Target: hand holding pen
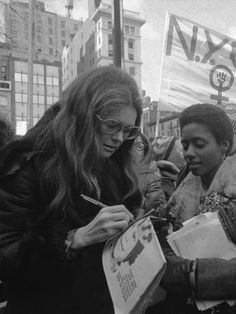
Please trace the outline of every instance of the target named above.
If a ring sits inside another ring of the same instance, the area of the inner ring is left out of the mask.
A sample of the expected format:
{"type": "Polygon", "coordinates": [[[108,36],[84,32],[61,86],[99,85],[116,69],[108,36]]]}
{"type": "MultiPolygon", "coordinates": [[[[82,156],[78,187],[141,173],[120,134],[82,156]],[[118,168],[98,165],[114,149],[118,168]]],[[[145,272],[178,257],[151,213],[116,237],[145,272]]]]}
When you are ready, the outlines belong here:
{"type": "Polygon", "coordinates": [[[81,247],[103,242],[107,240],[112,236],[118,232],[124,230],[128,225],[133,216],[125,206],[121,204],[121,205],[108,206],[100,202],[93,199],[82,194],[81,197],[87,201],[96,205],[101,208],[98,213],[92,221],[87,225],[78,229],[74,235],[74,239],[71,246],[74,249],[82,248],[81,247]]]}
{"type": "MultiPolygon", "coordinates": [[[[85,200],[89,202],[102,208],[109,206],[107,205],[106,205],[97,200],[94,199],[83,194],[79,195],[85,200]]],[[[139,218],[139,219],[142,218],[149,216],[156,220],[163,221],[167,221],[167,219],[165,218],[157,217],[152,215],[155,211],[157,209],[153,208],[140,217],[139,218]]],[[[130,223],[135,221],[134,217],[133,216],[129,222],[130,223]]]]}

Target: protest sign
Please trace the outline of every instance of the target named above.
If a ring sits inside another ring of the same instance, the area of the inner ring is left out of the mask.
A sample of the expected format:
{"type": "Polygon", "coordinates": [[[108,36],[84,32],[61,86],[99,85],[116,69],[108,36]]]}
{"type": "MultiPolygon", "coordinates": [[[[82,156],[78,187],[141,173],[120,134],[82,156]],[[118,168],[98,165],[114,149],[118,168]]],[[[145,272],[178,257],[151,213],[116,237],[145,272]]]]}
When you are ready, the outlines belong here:
{"type": "Polygon", "coordinates": [[[187,19],[168,13],[164,46],[160,85],[159,110],[179,112],[193,104],[200,103],[209,103],[217,105],[223,108],[231,118],[236,119],[236,84],[235,80],[236,68],[236,39],[231,38],[223,34],[187,19]]]}

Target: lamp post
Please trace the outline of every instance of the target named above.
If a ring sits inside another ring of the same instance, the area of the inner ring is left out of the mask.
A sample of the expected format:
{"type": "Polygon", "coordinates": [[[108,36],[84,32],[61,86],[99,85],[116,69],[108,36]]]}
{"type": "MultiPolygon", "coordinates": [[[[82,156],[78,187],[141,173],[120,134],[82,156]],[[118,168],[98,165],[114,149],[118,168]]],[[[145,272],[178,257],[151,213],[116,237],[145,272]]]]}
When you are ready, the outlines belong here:
{"type": "Polygon", "coordinates": [[[34,47],[34,43],[35,23],[35,17],[34,19],[35,11],[35,7],[36,1],[34,0],[29,0],[29,30],[28,51],[28,92],[27,113],[27,129],[30,129],[33,125],[33,63],[34,47]]]}
{"type": "Polygon", "coordinates": [[[121,0],[112,0],[112,22],[113,28],[112,26],[113,52],[113,64],[118,67],[123,67],[124,49],[123,28],[123,1],[121,0]]]}

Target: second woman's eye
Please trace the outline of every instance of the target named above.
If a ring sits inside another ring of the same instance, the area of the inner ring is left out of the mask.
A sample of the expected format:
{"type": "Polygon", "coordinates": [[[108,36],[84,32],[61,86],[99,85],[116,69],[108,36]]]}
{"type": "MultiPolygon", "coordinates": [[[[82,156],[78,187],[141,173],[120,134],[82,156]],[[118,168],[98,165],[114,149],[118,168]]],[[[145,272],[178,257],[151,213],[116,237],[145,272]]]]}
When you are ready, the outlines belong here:
{"type": "Polygon", "coordinates": [[[205,142],[201,140],[199,140],[194,143],[196,148],[201,149],[205,147],[205,142]]]}

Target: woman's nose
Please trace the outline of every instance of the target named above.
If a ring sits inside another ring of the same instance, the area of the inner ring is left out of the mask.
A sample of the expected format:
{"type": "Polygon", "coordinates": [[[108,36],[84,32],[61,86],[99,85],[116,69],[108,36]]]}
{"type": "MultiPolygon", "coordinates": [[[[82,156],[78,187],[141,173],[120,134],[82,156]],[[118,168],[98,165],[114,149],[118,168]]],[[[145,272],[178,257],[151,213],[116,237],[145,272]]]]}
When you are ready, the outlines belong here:
{"type": "Polygon", "coordinates": [[[185,151],[185,157],[190,157],[195,155],[195,153],[194,149],[192,145],[189,145],[188,149],[185,151]]]}
{"type": "Polygon", "coordinates": [[[123,142],[124,140],[123,130],[118,131],[120,132],[115,133],[112,137],[112,139],[117,140],[115,141],[123,142]]]}

